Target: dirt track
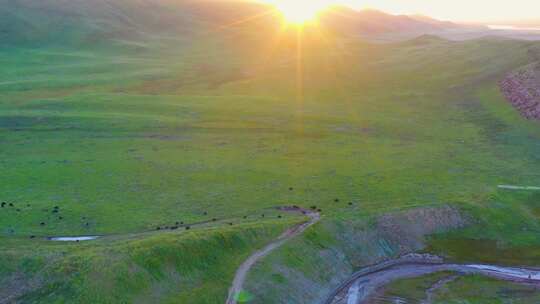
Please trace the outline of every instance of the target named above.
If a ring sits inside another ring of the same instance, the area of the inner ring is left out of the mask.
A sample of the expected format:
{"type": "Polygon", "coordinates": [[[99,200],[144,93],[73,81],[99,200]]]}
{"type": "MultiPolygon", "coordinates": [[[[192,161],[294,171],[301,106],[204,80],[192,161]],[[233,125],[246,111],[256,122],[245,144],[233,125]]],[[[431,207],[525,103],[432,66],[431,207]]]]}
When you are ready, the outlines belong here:
{"type": "Polygon", "coordinates": [[[320,215],[319,213],[299,208],[285,208],[281,210],[292,212],[299,212],[309,216],[310,220],[306,222],[289,229],[274,241],[270,243],[250,256],[238,269],[236,273],[232,284],[229,290],[229,294],[225,304],[237,304],[236,296],[242,291],[247,274],[254,265],[274,250],[278,248],[291,239],[303,233],[308,228],[316,223],[320,220],[320,215]]]}
{"type": "Polygon", "coordinates": [[[429,259],[421,263],[421,255],[416,255],[412,260],[406,257],[392,261],[385,262],[382,266],[378,265],[371,266],[361,271],[356,273],[348,280],[333,291],[324,303],[327,304],[357,304],[364,303],[377,289],[394,281],[401,279],[418,277],[438,272],[449,271],[461,274],[476,274],[508,281],[519,283],[536,284],[540,284],[540,271],[536,269],[502,267],[490,265],[470,264],[463,265],[459,264],[450,264],[440,263],[430,256],[425,256],[429,259]]]}

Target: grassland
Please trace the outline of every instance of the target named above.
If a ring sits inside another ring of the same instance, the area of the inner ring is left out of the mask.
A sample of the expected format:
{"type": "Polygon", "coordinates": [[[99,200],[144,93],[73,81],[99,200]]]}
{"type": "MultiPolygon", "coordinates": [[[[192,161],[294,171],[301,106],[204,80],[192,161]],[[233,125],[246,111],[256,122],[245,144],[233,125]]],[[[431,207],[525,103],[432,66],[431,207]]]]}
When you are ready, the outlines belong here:
{"type": "MultiPolygon", "coordinates": [[[[268,208],[284,205],[316,206],[323,209],[324,220],[303,238],[271,256],[269,262],[284,261],[288,268],[312,276],[328,270],[317,255],[322,248],[338,248],[347,242],[340,235],[349,225],[363,227],[380,214],[418,207],[456,205],[473,219],[469,228],[431,237],[426,249],[455,259],[538,265],[538,193],[498,191],[497,184],[540,185],[540,130],[537,123],[523,120],[502,98],[496,82],[507,72],[528,63],[539,47],[536,43],[496,39],[454,42],[428,37],[402,43],[379,45],[339,36],[318,35],[316,30],[305,33],[302,57],[298,58],[295,33],[285,32],[271,39],[229,36],[220,32],[197,39],[196,45],[154,44],[108,48],[17,47],[0,49],[0,200],[15,204],[0,209],[0,250],[3,257],[0,269],[4,286],[34,277],[37,285],[29,287],[21,302],[60,303],[78,302],[107,303],[132,302],[216,303],[226,297],[227,283],[244,257],[298,219],[278,216],[268,208]],[[233,222],[234,226],[220,225],[191,232],[149,235],[144,233],[179,221],[192,223],[214,219],[233,222]],[[55,235],[118,235],[95,243],[68,245],[45,244],[40,238],[55,235]],[[43,285],[44,277],[56,277],[51,285],[43,285]],[[507,249],[512,260],[498,256],[507,249]],[[519,248],[530,254],[518,258],[519,248]]],[[[352,268],[361,266],[368,251],[352,257],[354,246],[339,254],[352,268]]],[[[295,286],[292,277],[281,277],[271,265],[260,266],[277,284],[295,286]]],[[[375,251],[374,257],[392,256],[400,250],[375,251]]],[[[263,276],[258,270],[252,280],[255,287],[263,276]]]]}
{"type": "MultiPolygon", "coordinates": [[[[431,298],[431,303],[446,303],[450,304],[457,303],[534,303],[538,302],[540,295],[540,291],[536,286],[513,284],[492,279],[488,279],[483,277],[471,275],[472,276],[464,276],[455,278],[433,291],[431,298]]],[[[430,288],[439,281],[454,276],[450,273],[443,273],[420,278],[404,280],[394,283],[383,290],[369,302],[373,304],[380,303],[387,303],[393,300],[399,299],[403,301],[421,302],[426,300],[426,290],[430,288]]]]}

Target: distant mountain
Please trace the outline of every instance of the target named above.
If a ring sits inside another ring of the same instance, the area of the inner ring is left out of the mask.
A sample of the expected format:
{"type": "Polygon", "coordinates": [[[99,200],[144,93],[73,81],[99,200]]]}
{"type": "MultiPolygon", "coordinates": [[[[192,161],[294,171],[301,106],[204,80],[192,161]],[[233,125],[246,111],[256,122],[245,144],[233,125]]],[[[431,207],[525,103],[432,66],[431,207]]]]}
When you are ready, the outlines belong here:
{"type": "Polygon", "coordinates": [[[202,31],[213,31],[226,24],[233,24],[237,21],[260,13],[266,8],[262,5],[237,1],[201,0],[0,0],[0,44],[15,44],[19,43],[34,44],[64,44],[68,43],[85,44],[92,44],[114,39],[140,40],[161,37],[177,38],[186,37],[202,31]]]}
{"type": "Polygon", "coordinates": [[[365,36],[390,35],[400,35],[419,36],[429,34],[436,34],[443,31],[471,29],[478,29],[479,26],[464,25],[446,21],[437,20],[429,17],[418,15],[394,15],[375,10],[368,10],[356,11],[351,9],[339,7],[324,16],[323,21],[340,32],[365,36]]]}
{"type": "MultiPolygon", "coordinates": [[[[112,41],[140,41],[166,39],[188,39],[194,35],[207,32],[217,33],[224,28],[244,28],[243,34],[263,37],[279,27],[279,19],[269,6],[248,1],[238,0],[0,0],[0,45],[15,45],[19,44],[42,45],[46,44],[63,45],[93,45],[106,44],[112,41]]],[[[343,7],[336,7],[321,16],[322,25],[339,34],[356,36],[401,35],[414,37],[464,27],[450,22],[440,21],[424,16],[396,16],[373,10],[357,11],[343,7]]]]}
{"type": "Polygon", "coordinates": [[[415,14],[417,15],[408,15],[408,17],[414,20],[439,27],[440,28],[461,28],[464,26],[459,24],[458,24],[448,21],[442,21],[428,16],[415,14]]]}

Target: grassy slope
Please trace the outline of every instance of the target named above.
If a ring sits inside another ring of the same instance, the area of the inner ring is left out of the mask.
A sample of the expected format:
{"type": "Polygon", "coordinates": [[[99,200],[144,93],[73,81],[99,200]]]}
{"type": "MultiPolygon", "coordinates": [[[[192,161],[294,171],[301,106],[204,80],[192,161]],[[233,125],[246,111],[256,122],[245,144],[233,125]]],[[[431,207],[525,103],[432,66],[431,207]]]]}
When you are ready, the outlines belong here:
{"type": "Polygon", "coordinates": [[[535,303],[540,301],[540,290],[534,286],[511,284],[508,283],[476,276],[469,276],[450,283],[447,287],[448,289],[437,292],[433,303],[476,303],[481,304],[486,303],[492,303],[496,304],[503,303],[535,303]]]}
{"type": "Polygon", "coordinates": [[[25,294],[18,299],[24,303],[204,303],[217,303],[226,297],[228,287],[236,268],[247,256],[253,248],[261,247],[296,221],[275,222],[268,221],[263,224],[247,224],[235,227],[210,228],[191,232],[173,232],[148,234],[144,237],[121,237],[115,240],[106,239],[92,243],[71,245],[59,245],[38,241],[38,246],[22,241],[8,241],[0,251],[2,255],[1,269],[3,277],[1,292],[4,296],[9,295],[18,290],[25,294]]]}
{"type": "MultiPolygon", "coordinates": [[[[167,75],[141,83],[118,85],[106,75],[116,70],[86,71],[88,79],[105,74],[106,84],[96,84],[77,91],[60,79],[45,82],[52,88],[29,92],[9,85],[1,103],[3,151],[2,200],[15,203],[22,211],[4,210],[0,215],[6,229],[13,229],[15,235],[67,233],[115,233],[141,230],[178,219],[193,221],[205,220],[204,211],[216,216],[230,216],[241,210],[248,212],[286,203],[320,206],[331,211],[345,206],[347,201],[360,201],[372,207],[362,211],[376,210],[383,201],[392,207],[451,202],[469,203],[490,196],[501,183],[535,183],[534,166],[513,143],[496,142],[486,130],[500,123],[460,87],[467,79],[485,74],[491,78],[494,72],[483,70],[484,57],[495,58],[505,51],[515,51],[514,62],[502,63],[497,72],[526,60],[514,42],[491,42],[443,43],[418,47],[349,45],[349,52],[321,62],[331,45],[305,57],[304,101],[295,100],[294,64],[268,67],[255,66],[248,79],[232,80],[218,73],[228,67],[217,67],[197,82],[192,73],[181,74],[194,63],[181,61],[169,67],[167,75]],[[49,212],[58,205],[66,217],[64,222],[57,222],[49,212]],[[139,93],[161,85],[165,86],[163,95],[139,93]],[[215,88],[202,85],[203,81],[225,83],[215,88]],[[470,64],[465,68],[462,57],[471,53],[470,64]],[[82,226],[82,217],[92,220],[90,227],[82,226]],[[178,79],[179,87],[170,85],[171,79],[178,79]],[[117,215],[130,206],[130,214],[117,215]],[[51,224],[43,227],[38,224],[43,221],[51,224]]],[[[268,60],[291,57],[286,49],[268,60]]],[[[536,136],[533,130],[520,137],[536,136]]],[[[61,73],[62,77],[72,80],[71,74],[61,73]]],[[[520,148],[534,150],[534,144],[520,148]]],[[[506,130],[494,129],[501,135],[506,130]]],[[[158,65],[164,70],[165,61],[158,65]]]]}
{"type": "MultiPolygon", "coordinates": [[[[414,47],[414,43],[385,58],[385,68],[393,70],[386,93],[400,91],[399,97],[395,96],[391,107],[379,102],[376,107],[385,109],[384,118],[376,116],[377,111],[370,112],[370,118],[382,125],[391,126],[393,115],[408,98],[407,94],[414,96],[409,109],[418,111],[420,118],[408,112],[399,120],[401,128],[393,128],[393,135],[409,131],[409,145],[393,145],[393,156],[385,158],[385,150],[379,141],[374,145],[384,162],[378,164],[378,175],[384,169],[391,172],[392,176],[369,185],[370,190],[381,189],[379,193],[388,199],[383,203],[369,200],[378,195],[370,192],[369,199],[360,198],[356,214],[340,204],[335,218],[327,218],[328,224],[318,226],[314,236],[307,236],[272,256],[253,273],[249,286],[253,292],[267,303],[282,302],[291,297],[298,301],[315,302],[320,300],[328,286],[337,284],[336,278],[345,276],[353,270],[382,258],[394,256],[402,250],[419,250],[405,243],[389,244],[382,236],[379,243],[371,243],[360,235],[370,228],[355,227],[354,221],[363,221],[357,214],[368,215],[409,204],[415,206],[445,203],[455,204],[472,216],[473,224],[470,228],[435,236],[428,245],[427,251],[434,252],[459,261],[487,261],[492,263],[537,265],[540,240],[537,235],[538,215],[535,211],[538,196],[534,193],[501,191],[495,187],[500,184],[539,184],[536,170],[538,150],[537,139],[539,135],[537,123],[523,121],[504,101],[496,87],[496,82],[504,72],[519,66],[526,62],[521,55],[529,45],[505,41],[482,40],[482,41],[414,47]],[[404,153],[406,147],[412,148],[419,161],[404,153]],[[399,187],[404,177],[411,177],[412,182],[399,187]],[[406,129],[412,122],[420,122],[416,128],[406,129]],[[421,107],[424,95],[430,107],[421,107]],[[392,196],[394,190],[398,190],[400,195],[397,199],[392,196]],[[501,51],[512,52],[513,56],[503,55],[501,51]],[[491,62],[488,66],[475,66],[484,62],[491,62]],[[353,231],[352,235],[346,236],[346,231],[353,231]]],[[[384,139],[392,141],[395,137],[384,133],[384,139]]],[[[359,166],[359,172],[365,172],[366,166],[359,166]]],[[[378,96],[369,91],[366,96],[378,96]]]]}
{"type": "MultiPolygon", "coordinates": [[[[536,286],[514,284],[484,277],[471,275],[458,278],[446,284],[442,287],[433,292],[432,303],[450,304],[465,303],[485,304],[514,303],[535,303],[539,301],[540,297],[540,291],[536,286]]],[[[426,299],[426,290],[433,286],[439,280],[447,278],[453,274],[441,273],[420,278],[401,280],[393,283],[381,290],[378,296],[370,300],[369,304],[386,303],[396,299],[403,301],[418,303],[426,299]]]]}
{"type": "MultiPolygon", "coordinates": [[[[533,194],[498,192],[497,183],[540,184],[535,140],[540,136],[536,124],[522,122],[503,102],[494,85],[502,73],[526,63],[530,43],[492,40],[453,43],[434,40],[379,46],[326,37],[322,38],[313,33],[305,42],[302,95],[298,95],[295,53],[291,37],[229,43],[207,36],[199,45],[177,50],[179,46],[153,53],[136,48],[75,51],[68,49],[3,49],[0,58],[8,71],[0,76],[0,157],[0,200],[14,202],[17,207],[0,210],[0,232],[5,240],[31,235],[80,234],[110,234],[142,231],[179,220],[188,222],[258,213],[264,208],[282,204],[316,205],[326,210],[327,222],[276,256],[289,260],[287,265],[304,271],[318,264],[317,249],[336,242],[336,221],[355,222],[360,226],[371,215],[413,206],[454,203],[477,215],[484,226],[455,234],[456,238],[483,236],[491,240],[514,241],[537,247],[535,206],[533,194]],[[290,247],[304,250],[303,260],[294,260],[290,247]],[[52,206],[60,206],[60,214],[52,214],[52,206]],[[348,201],[354,201],[356,208],[346,209],[348,201]]],[[[135,287],[109,294],[101,294],[98,288],[81,290],[92,284],[86,272],[77,283],[80,289],[66,291],[49,301],[67,301],[81,297],[105,302],[128,297],[135,287]]],[[[89,265],[103,265],[101,260],[116,257],[125,263],[125,257],[88,246],[89,265]]],[[[191,286],[189,294],[216,289],[213,300],[226,291],[225,279],[211,287],[191,286]]],[[[2,249],[18,254],[27,241],[3,242],[2,249]]],[[[234,266],[240,259],[234,261],[209,276],[232,275],[234,266]]],[[[433,245],[434,251],[451,252],[452,244],[433,245]]],[[[185,301],[212,303],[201,295],[185,301]]],[[[3,264],[3,273],[17,271],[3,264]]],[[[209,271],[205,264],[199,271],[209,271]]],[[[380,256],[395,254],[383,251],[380,256]]]]}

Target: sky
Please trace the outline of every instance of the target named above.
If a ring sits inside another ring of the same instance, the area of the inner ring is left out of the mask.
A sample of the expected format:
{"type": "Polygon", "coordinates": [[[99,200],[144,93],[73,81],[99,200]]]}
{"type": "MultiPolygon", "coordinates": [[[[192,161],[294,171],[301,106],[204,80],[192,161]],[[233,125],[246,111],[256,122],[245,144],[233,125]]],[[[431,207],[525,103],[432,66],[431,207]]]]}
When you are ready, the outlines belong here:
{"type": "MultiPolygon", "coordinates": [[[[540,0],[314,0],[341,4],[356,8],[369,8],[378,9],[389,13],[400,14],[420,14],[430,16],[438,19],[467,22],[500,23],[506,21],[514,22],[517,21],[538,21],[540,24],[540,0]]],[[[262,0],[265,1],[282,1],[291,2],[296,0],[262,0]]],[[[297,0],[299,1],[310,2],[307,0],[297,0]]]]}

